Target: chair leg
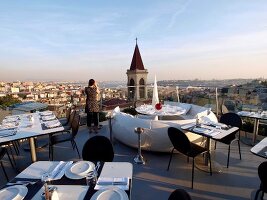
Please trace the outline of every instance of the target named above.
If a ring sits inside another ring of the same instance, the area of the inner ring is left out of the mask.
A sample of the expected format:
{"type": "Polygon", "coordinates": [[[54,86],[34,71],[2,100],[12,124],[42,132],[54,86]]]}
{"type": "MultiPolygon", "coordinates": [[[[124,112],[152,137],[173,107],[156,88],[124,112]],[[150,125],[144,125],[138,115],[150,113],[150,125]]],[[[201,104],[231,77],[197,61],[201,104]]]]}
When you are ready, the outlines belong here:
{"type": "Polygon", "coordinates": [[[264,195],[264,191],[262,191],[261,198],[261,200],[263,200],[264,195]]]}
{"type": "Polygon", "coordinates": [[[257,200],[258,199],[258,195],[261,190],[262,189],[258,189],[255,195],[255,196],[254,200],[257,200]]]}
{"type": "MultiPolygon", "coordinates": [[[[16,170],[16,168],[12,161],[8,152],[7,150],[6,153],[10,162],[11,165],[14,170],[16,170]]],[[[13,155],[13,154],[12,153],[12,155],[13,155]]],[[[13,159],[14,159],[14,158],[13,157],[13,159]]],[[[14,162],[15,162],[15,161],[14,160],[14,162]]]]}
{"type": "Polygon", "coordinates": [[[51,158],[53,162],[53,145],[51,145],[51,158]]]}
{"type": "MultiPolygon", "coordinates": [[[[10,151],[12,157],[13,163],[14,161],[14,166],[16,166],[16,164],[13,152],[12,148],[9,144],[8,147],[10,151]]],[[[12,166],[13,168],[13,164],[11,164],[12,166]]],[[[7,152],[8,154],[8,149],[7,152]]],[[[9,153],[8,156],[9,158],[9,153]]],[[[11,158],[10,161],[11,163],[11,158]]],[[[14,169],[15,169],[15,168],[14,167],[14,169]]]]}
{"type": "Polygon", "coordinates": [[[208,151],[208,156],[210,167],[210,174],[212,177],[212,170],[211,159],[211,155],[208,151]]]}
{"type": "Polygon", "coordinates": [[[75,140],[70,141],[72,142],[74,147],[76,148],[79,158],[81,158],[80,155],[77,145],[75,141],[75,140]]]}
{"type": "Polygon", "coordinates": [[[12,145],[14,148],[15,152],[18,157],[19,154],[19,149],[17,144],[15,140],[14,142],[13,140],[12,145]]]}
{"type": "Polygon", "coordinates": [[[192,174],[191,187],[193,189],[194,173],[195,159],[196,158],[193,158],[192,167],[192,174]]]}
{"type": "Polygon", "coordinates": [[[51,158],[51,144],[49,144],[48,151],[49,149],[48,155],[49,153],[48,157],[49,155],[49,162],[51,158]]]}
{"type": "Polygon", "coordinates": [[[74,143],[72,139],[71,142],[73,150],[75,149],[75,143],[74,145],[75,141],[74,143]]]}
{"type": "Polygon", "coordinates": [[[227,169],[229,167],[229,163],[230,151],[230,144],[228,147],[228,151],[227,164],[227,169]]]}
{"type": "Polygon", "coordinates": [[[6,172],[4,167],[2,161],[0,161],[0,165],[1,165],[3,171],[6,178],[7,182],[9,182],[9,179],[6,172]]]}
{"type": "Polygon", "coordinates": [[[241,161],[241,154],[240,145],[240,141],[238,139],[237,143],[238,142],[239,156],[241,161]]]}
{"type": "Polygon", "coordinates": [[[168,172],[172,158],[173,153],[174,151],[174,147],[171,152],[171,153],[168,165],[167,170],[168,172]]]}

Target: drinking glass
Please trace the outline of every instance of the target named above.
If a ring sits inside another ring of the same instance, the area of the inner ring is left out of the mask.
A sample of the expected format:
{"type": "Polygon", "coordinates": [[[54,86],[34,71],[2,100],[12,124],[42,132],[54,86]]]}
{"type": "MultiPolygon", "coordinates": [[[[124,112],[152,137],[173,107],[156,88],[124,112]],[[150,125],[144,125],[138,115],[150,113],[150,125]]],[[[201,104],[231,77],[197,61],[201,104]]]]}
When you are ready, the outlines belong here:
{"type": "Polygon", "coordinates": [[[97,178],[95,177],[97,177],[95,172],[93,171],[89,172],[87,175],[86,173],[85,179],[86,177],[86,182],[87,186],[92,187],[96,184],[97,178]]]}
{"type": "Polygon", "coordinates": [[[51,198],[51,192],[50,194],[49,189],[47,183],[47,182],[51,181],[51,175],[53,174],[49,173],[44,173],[41,177],[41,179],[44,184],[44,196],[45,200],[50,200],[51,198]]]}

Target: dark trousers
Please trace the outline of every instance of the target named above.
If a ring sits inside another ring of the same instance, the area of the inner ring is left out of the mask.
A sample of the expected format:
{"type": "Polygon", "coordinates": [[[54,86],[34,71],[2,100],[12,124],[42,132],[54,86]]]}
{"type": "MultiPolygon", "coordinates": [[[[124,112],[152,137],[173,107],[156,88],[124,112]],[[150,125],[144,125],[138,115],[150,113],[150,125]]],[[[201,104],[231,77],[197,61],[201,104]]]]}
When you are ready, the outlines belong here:
{"type": "Polygon", "coordinates": [[[90,127],[91,127],[91,124],[94,123],[94,126],[97,127],[98,127],[98,112],[88,112],[87,115],[87,126],[90,127]]]}

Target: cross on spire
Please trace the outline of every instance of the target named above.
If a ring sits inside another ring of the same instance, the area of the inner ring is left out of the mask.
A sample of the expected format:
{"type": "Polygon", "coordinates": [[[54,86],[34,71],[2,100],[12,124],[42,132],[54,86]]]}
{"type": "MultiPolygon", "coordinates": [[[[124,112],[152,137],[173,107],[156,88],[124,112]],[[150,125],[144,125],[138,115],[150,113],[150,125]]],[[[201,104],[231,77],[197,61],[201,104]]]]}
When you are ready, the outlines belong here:
{"type": "Polygon", "coordinates": [[[136,46],[137,44],[137,36],[135,40],[136,40],[136,46]]]}

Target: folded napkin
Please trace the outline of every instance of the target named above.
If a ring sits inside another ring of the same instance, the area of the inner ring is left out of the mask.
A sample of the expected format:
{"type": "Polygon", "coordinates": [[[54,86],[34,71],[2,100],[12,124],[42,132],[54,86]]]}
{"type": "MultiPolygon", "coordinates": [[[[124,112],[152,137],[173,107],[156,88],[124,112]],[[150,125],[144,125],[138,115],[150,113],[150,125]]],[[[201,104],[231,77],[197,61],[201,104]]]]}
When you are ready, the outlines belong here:
{"type": "Polygon", "coordinates": [[[16,122],[6,122],[5,124],[3,120],[2,125],[1,127],[5,129],[8,128],[14,128],[18,126],[19,124],[16,122]]]}
{"type": "Polygon", "coordinates": [[[46,116],[43,116],[42,119],[43,121],[47,121],[52,120],[56,118],[55,115],[50,115],[46,116]]]}
{"type": "Polygon", "coordinates": [[[131,180],[127,177],[99,177],[97,181],[96,185],[94,189],[96,190],[103,189],[110,186],[116,186],[120,188],[120,189],[127,190],[129,189],[129,180],[131,180]]]}
{"type": "Polygon", "coordinates": [[[182,129],[188,129],[193,127],[197,124],[195,123],[189,123],[191,124],[186,124],[181,126],[182,129]]]}
{"type": "Polygon", "coordinates": [[[205,128],[200,127],[197,127],[193,128],[193,131],[197,133],[201,133],[206,134],[210,133],[212,130],[205,128]]]}
{"type": "Polygon", "coordinates": [[[61,161],[60,161],[58,165],[55,167],[51,173],[51,180],[57,180],[62,178],[64,174],[66,169],[74,162],[72,161],[67,162],[61,161]]]}
{"type": "Polygon", "coordinates": [[[54,121],[50,121],[44,122],[44,125],[48,128],[52,128],[60,126],[62,124],[57,120],[52,120],[54,121]]]}
{"type": "Polygon", "coordinates": [[[102,185],[127,185],[128,181],[128,178],[124,177],[126,178],[116,178],[104,177],[100,177],[97,182],[97,184],[102,185]]]}
{"type": "Polygon", "coordinates": [[[52,115],[54,113],[51,111],[43,111],[45,112],[40,112],[40,115],[43,116],[52,115]]]}
{"type": "Polygon", "coordinates": [[[16,133],[15,129],[0,129],[0,139],[2,137],[6,137],[11,136],[16,134],[16,133]]]}
{"type": "Polygon", "coordinates": [[[221,133],[222,132],[215,130],[213,130],[211,131],[203,134],[211,136],[212,137],[221,133]]]}

